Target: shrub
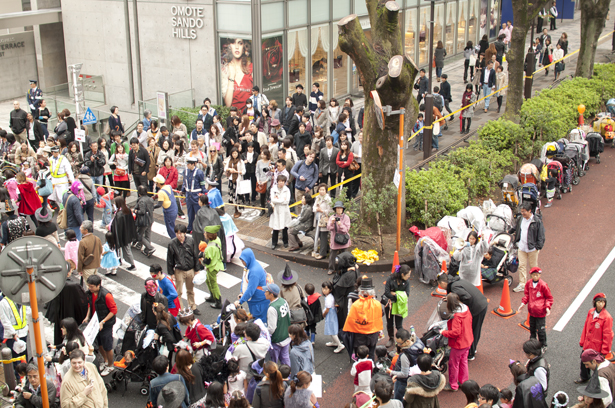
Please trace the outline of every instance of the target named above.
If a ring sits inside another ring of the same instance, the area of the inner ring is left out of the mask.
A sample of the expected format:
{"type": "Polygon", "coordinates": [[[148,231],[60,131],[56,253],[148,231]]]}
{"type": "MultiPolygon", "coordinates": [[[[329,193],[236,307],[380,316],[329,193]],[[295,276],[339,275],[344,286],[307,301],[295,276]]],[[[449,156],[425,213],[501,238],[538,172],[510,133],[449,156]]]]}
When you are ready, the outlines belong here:
{"type": "Polygon", "coordinates": [[[454,173],[454,166],[446,161],[435,162],[429,169],[423,169],[419,171],[406,170],[406,212],[407,223],[418,223],[428,227],[435,225],[443,216],[455,213],[464,207],[468,199],[468,192],[463,182],[454,173]]]}
{"type": "Polygon", "coordinates": [[[494,121],[489,121],[484,125],[478,129],[479,139],[485,149],[494,152],[499,152],[510,151],[517,159],[515,164],[525,161],[531,154],[531,142],[530,135],[519,125],[511,121],[500,118],[494,121]]]}

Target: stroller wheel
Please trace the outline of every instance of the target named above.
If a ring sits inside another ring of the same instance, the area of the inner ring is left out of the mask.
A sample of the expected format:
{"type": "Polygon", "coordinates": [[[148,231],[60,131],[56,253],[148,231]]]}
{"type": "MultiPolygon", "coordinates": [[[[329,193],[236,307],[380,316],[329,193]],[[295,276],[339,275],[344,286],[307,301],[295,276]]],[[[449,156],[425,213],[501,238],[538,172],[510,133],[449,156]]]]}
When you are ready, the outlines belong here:
{"type": "Polygon", "coordinates": [[[105,387],[107,390],[107,392],[111,392],[113,391],[112,386],[110,383],[105,383],[105,387]]]}
{"type": "Polygon", "coordinates": [[[149,394],[149,388],[145,387],[141,387],[140,390],[141,395],[145,395],[144,396],[149,394]]]}
{"type": "Polygon", "coordinates": [[[574,185],[578,185],[580,182],[580,178],[581,177],[577,176],[573,179],[572,184],[574,185]]]}
{"type": "Polygon", "coordinates": [[[510,287],[512,287],[513,281],[513,277],[509,275],[505,277],[506,281],[508,281],[509,288],[510,287]]]}

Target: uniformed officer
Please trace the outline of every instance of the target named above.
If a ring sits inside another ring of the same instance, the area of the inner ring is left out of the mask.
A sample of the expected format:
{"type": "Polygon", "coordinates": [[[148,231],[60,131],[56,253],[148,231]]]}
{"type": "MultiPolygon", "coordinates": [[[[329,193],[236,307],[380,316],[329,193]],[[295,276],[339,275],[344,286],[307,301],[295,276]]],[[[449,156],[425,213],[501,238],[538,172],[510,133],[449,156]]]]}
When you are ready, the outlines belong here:
{"type": "Polygon", "coordinates": [[[206,182],[207,186],[207,190],[208,200],[210,208],[214,208],[214,209],[225,205],[222,199],[221,194],[217,187],[219,184],[217,181],[207,178],[206,182]]]}
{"type": "MultiPolygon", "coordinates": [[[[12,357],[15,358],[23,356],[26,357],[26,347],[15,350],[14,344],[19,340],[23,341],[27,344],[28,329],[27,320],[27,310],[25,306],[16,303],[7,297],[3,297],[0,303],[0,321],[4,329],[4,337],[6,344],[12,352],[12,357]]],[[[16,367],[19,362],[14,362],[12,367],[16,367]]]]}
{"type": "Polygon", "coordinates": [[[52,178],[53,192],[49,198],[49,200],[55,201],[58,205],[62,202],[62,198],[64,194],[69,188],[74,181],[74,177],[70,163],[67,158],[60,154],[58,145],[51,148],[52,156],[50,162],[50,173],[52,178]]]}
{"type": "Polygon", "coordinates": [[[40,106],[41,102],[43,99],[43,93],[37,86],[37,80],[30,80],[30,89],[27,94],[27,100],[32,114],[34,115],[37,111],[40,106]]]}
{"type": "Polygon", "coordinates": [[[200,207],[198,203],[200,193],[201,194],[207,194],[207,190],[205,186],[205,177],[203,172],[196,167],[197,161],[197,157],[187,157],[186,162],[187,164],[184,176],[184,181],[182,187],[182,192],[186,198],[186,203],[188,211],[188,232],[192,233],[192,224],[197,213],[200,207]]]}

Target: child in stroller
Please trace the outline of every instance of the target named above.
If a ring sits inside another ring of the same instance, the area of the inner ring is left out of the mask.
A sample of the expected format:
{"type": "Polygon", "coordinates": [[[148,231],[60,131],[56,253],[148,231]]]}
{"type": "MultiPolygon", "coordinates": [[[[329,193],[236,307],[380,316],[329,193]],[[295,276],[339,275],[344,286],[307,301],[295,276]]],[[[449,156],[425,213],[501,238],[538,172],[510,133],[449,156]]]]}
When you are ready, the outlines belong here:
{"type": "Polygon", "coordinates": [[[498,233],[492,240],[488,251],[485,255],[481,264],[481,268],[482,280],[491,284],[494,284],[503,280],[506,279],[511,286],[513,279],[509,273],[508,264],[508,258],[511,250],[512,236],[507,233],[498,233]]]}

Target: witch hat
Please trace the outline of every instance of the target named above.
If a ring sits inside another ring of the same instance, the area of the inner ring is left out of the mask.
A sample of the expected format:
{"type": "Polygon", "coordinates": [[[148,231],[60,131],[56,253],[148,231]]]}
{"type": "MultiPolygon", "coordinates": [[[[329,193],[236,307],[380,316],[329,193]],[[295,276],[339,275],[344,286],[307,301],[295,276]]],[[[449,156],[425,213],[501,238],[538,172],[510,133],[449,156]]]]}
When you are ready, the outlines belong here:
{"type": "Polygon", "coordinates": [[[598,375],[598,370],[594,371],[594,372],[586,386],[581,386],[577,388],[577,391],[583,395],[596,399],[601,399],[606,397],[610,394],[600,388],[599,376],[598,375]]]}
{"type": "Polygon", "coordinates": [[[298,273],[292,270],[288,264],[287,262],[285,269],[278,274],[278,279],[282,285],[291,285],[297,282],[298,278],[298,273]]]}

